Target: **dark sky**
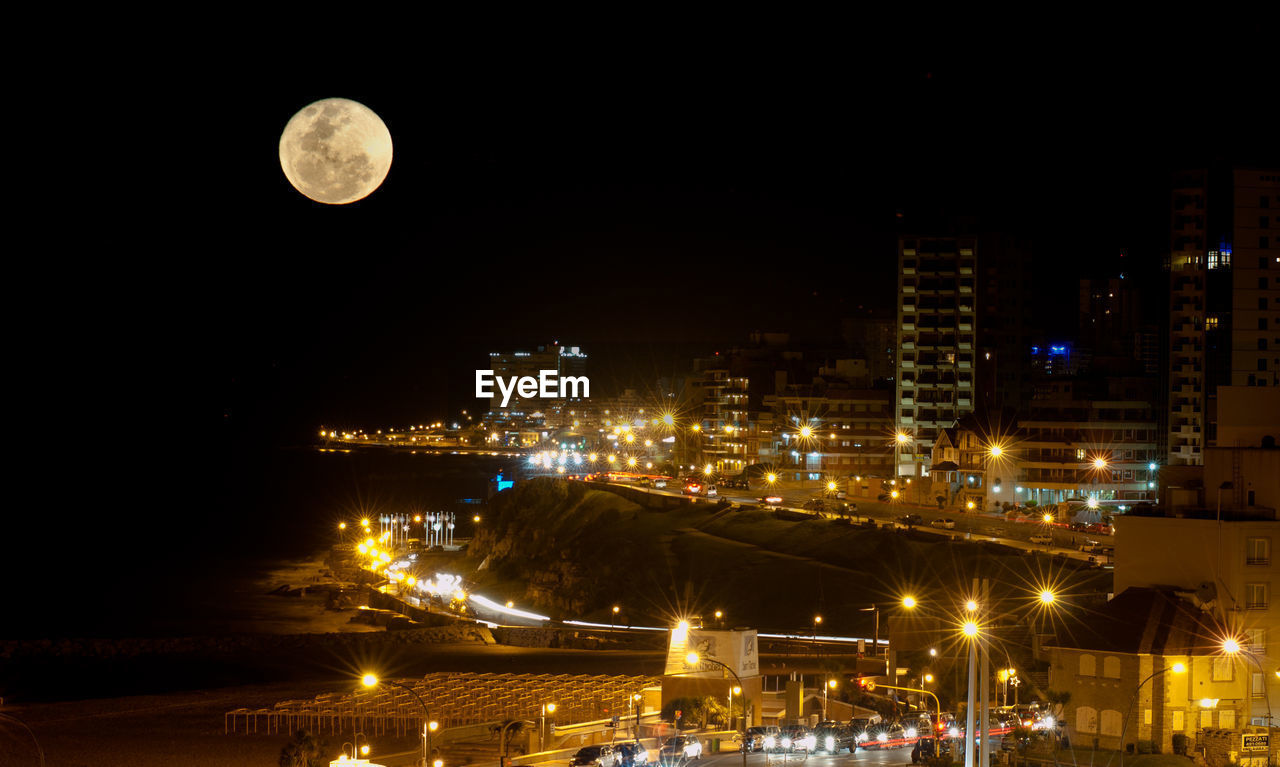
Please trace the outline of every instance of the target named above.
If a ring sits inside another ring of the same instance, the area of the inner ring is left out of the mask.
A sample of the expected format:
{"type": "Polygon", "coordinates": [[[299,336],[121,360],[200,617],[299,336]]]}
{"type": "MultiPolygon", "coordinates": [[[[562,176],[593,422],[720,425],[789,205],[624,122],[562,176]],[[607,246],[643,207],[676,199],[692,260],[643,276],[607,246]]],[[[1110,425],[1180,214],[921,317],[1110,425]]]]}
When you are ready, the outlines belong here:
{"type": "Polygon", "coordinates": [[[488,350],[559,341],[586,347],[602,387],[649,383],[700,353],[741,341],[751,329],[781,329],[821,336],[858,307],[892,306],[896,235],[938,214],[975,216],[983,229],[1016,231],[1033,239],[1046,314],[1070,316],[1075,278],[1126,246],[1141,263],[1155,265],[1166,234],[1168,168],[1213,157],[1253,160],[1275,150],[1261,114],[1240,108],[1225,119],[1218,103],[1248,104],[1260,70],[1245,62],[1233,70],[1118,63],[1113,57],[1027,58],[978,65],[948,54],[907,64],[825,48],[685,51],[438,43],[419,56],[324,63],[273,62],[227,51],[214,58],[147,59],[134,69],[88,67],[75,84],[79,98],[49,107],[49,132],[83,148],[38,175],[43,226],[16,284],[42,303],[16,344],[27,357],[29,413],[75,425],[108,413],[263,444],[302,438],[320,424],[372,427],[437,419],[470,403],[473,371],[488,350]],[[394,137],[395,157],[388,179],[371,197],[346,207],[315,204],[292,189],[278,166],[277,143],[287,119],[310,102],[334,95],[360,101],[382,116],[394,137]]]}
{"type": "MultiPolygon", "coordinates": [[[[1204,119],[1176,107],[1180,94],[1205,91],[1220,73],[1070,66],[864,66],[833,59],[740,66],[492,62],[445,73],[428,66],[387,79],[362,73],[295,78],[251,91],[219,148],[218,198],[197,210],[198,231],[174,244],[204,254],[187,317],[209,345],[207,376],[216,410],[232,430],[308,431],[319,423],[370,427],[434,419],[470,402],[471,374],[487,350],[557,341],[585,346],[603,385],[646,384],[699,352],[739,341],[753,328],[821,333],[858,306],[889,307],[893,301],[896,234],[938,214],[975,216],[983,228],[1019,231],[1036,243],[1038,287],[1055,317],[1071,323],[1076,278],[1125,246],[1142,262],[1155,265],[1167,226],[1167,169],[1214,155],[1257,152],[1261,126],[1204,119]],[[382,115],[396,141],[394,166],[382,188],[360,203],[338,208],[308,201],[288,185],[275,161],[277,136],[294,110],[329,95],[356,99],[382,115]]],[[[226,84],[225,98],[241,102],[239,82],[226,84]]]]}

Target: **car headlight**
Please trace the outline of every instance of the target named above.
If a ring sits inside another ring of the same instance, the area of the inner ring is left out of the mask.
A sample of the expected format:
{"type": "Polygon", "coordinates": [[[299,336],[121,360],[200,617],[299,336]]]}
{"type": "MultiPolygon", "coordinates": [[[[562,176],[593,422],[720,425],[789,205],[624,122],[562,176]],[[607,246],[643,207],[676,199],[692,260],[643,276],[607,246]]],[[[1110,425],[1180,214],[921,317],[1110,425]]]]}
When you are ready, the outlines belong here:
{"type": "Polygon", "coordinates": [[[861,742],[867,740],[868,736],[864,731],[856,736],[856,741],[861,742]]]}
{"type": "Polygon", "coordinates": [[[959,737],[959,731],[957,727],[953,727],[948,730],[949,736],[954,737],[959,737]]]}
{"type": "Polygon", "coordinates": [[[767,748],[773,748],[776,744],[776,740],[773,736],[769,736],[764,739],[764,746],[767,748]]]}
{"type": "Polygon", "coordinates": [[[788,748],[792,746],[792,741],[790,737],[783,737],[781,743],[784,748],[788,748]]]}
{"type": "Polygon", "coordinates": [[[835,739],[831,736],[827,736],[825,739],[825,748],[829,751],[834,750],[835,744],[835,739]]]}
{"type": "Polygon", "coordinates": [[[914,728],[910,728],[906,730],[906,738],[917,738],[917,730],[914,728]]]}
{"type": "Polygon", "coordinates": [[[882,732],[877,735],[877,740],[881,742],[887,742],[888,738],[886,732],[882,732]]]}

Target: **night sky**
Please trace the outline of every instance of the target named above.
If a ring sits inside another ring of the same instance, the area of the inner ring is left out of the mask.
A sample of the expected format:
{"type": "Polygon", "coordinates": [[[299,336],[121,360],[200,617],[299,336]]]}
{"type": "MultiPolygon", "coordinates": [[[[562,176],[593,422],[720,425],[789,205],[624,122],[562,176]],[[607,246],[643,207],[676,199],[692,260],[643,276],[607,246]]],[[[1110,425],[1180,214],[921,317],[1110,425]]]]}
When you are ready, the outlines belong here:
{"type": "MultiPolygon", "coordinates": [[[[893,306],[896,235],[937,214],[976,216],[984,229],[1017,231],[1031,237],[1045,257],[1033,267],[1050,328],[1074,323],[1076,281],[1123,247],[1154,268],[1167,239],[1168,169],[1213,158],[1274,162],[1274,126],[1241,109],[1223,120],[1221,103],[1246,103],[1259,71],[1027,61],[977,66],[956,58],[857,61],[841,53],[788,55],[771,48],[687,57],[658,47],[632,51],[512,50],[482,46],[426,52],[407,63],[376,57],[364,65],[261,63],[235,54],[157,75],[162,58],[126,72],[88,67],[75,82],[41,113],[51,136],[84,148],[40,173],[35,193],[40,229],[9,288],[33,306],[13,323],[21,391],[13,400],[21,430],[36,435],[43,455],[24,480],[35,496],[17,539],[38,534],[52,514],[96,518],[172,512],[171,493],[218,487],[224,452],[304,442],[319,425],[373,428],[435,420],[472,403],[472,376],[488,351],[557,341],[586,348],[596,387],[645,386],[688,365],[689,358],[741,342],[751,330],[791,330],[800,337],[822,338],[859,307],[893,306]],[[286,121],[312,101],[334,96],[360,101],[383,117],[395,142],[395,161],[381,189],[351,206],[323,206],[296,193],[280,170],[276,146],[286,121]]],[[[186,513],[211,512],[202,497],[186,513]]]]}
{"type": "Polygon", "coordinates": [[[373,427],[432,420],[471,403],[472,372],[487,351],[557,341],[585,347],[600,387],[649,386],[654,376],[677,371],[691,356],[742,341],[750,330],[790,329],[799,337],[827,337],[856,307],[888,308],[894,303],[895,237],[942,215],[973,215],[984,229],[1018,231],[1045,256],[1033,269],[1036,288],[1055,308],[1044,321],[1051,331],[1074,325],[1074,277],[1099,269],[1122,247],[1153,268],[1167,237],[1167,172],[1180,162],[1256,151],[1248,125],[1176,121],[1168,110],[1174,89],[1196,85],[1161,72],[942,67],[876,71],[824,61],[808,66],[680,71],[676,67],[599,69],[567,62],[563,66],[483,68],[406,87],[414,78],[308,78],[255,92],[225,159],[228,194],[202,212],[213,247],[198,272],[195,327],[209,345],[201,380],[215,385],[209,409],[234,433],[306,434],[318,424],[373,427]],[[289,186],[274,159],[279,132],[296,108],[336,94],[378,111],[392,132],[396,155],[389,177],[377,193],[348,207],[307,201],[289,186]]]}

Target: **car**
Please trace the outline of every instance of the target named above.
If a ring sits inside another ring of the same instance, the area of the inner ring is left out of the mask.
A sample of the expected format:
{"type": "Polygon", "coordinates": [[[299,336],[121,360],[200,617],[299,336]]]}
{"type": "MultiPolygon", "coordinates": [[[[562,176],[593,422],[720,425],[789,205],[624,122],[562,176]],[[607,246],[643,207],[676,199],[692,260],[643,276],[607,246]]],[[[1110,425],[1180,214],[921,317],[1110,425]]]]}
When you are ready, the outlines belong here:
{"type": "Polygon", "coordinates": [[[839,500],[846,500],[848,496],[847,491],[843,490],[838,490],[835,494],[835,498],[839,500]]]}
{"type": "Polygon", "coordinates": [[[714,485],[708,485],[705,491],[704,495],[711,497],[716,497],[718,494],[718,488],[714,485]]]}
{"type": "Polygon", "coordinates": [[[785,752],[800,752],[811,753],[816,749],[816,739],[812,731],[802,725],[789,725],[783,727],[779,740],[779,746],[785,752]]]}
{"type": "Polygon", "coordinates": [[[1113,534],[1113,529],[1111,525],[1102,523],[1094,523],[1086,526],[1086,532],[1090,534],[1103,535],[1109,536],[1113,534]]]}
{"type": "Polygon", "coordinates": [[[1098,541],[1087,539],[1082,543],[1080,544],[1078,548],[1080,552],[1093,553],[1102,548],[1098,541]]]}
{"type": "Polygon", "coordinates": [[[653,481],[653,488],[665,488],[668,486],[668,482],[666,478],[661,478],[653,481]]]}
{"type": "Polygon", "coordinates": [[[780,736],[780,727],[772,726],[766,726],[750,727],[746,732],[742,745],[742,749],[752,752],[775,748],[780,736]]]}
{"type": "Polygon", "coordinates": [[[614,749],[615,753],[618,757],[618,767],[637,767],[648,764],[648,752],[646,748],[637,742],[623,742],[615,745],[614,749]]]}
{"type": "Polygon", "coordinates": [[[610,744],[590,745],[579,749],[570,762],[570,767],[619,767],[619,756],[610,744]]]}
{"type": "Polygon", "coordinates": [[[663,743],[659,751],[659,761],[666,765],[678,764],[691,760],[701,759],[703,748],[701,741],[694,735],[678,735],[669,738],[663,743]]]}
{"type": "Polygon", "coordinates": [[[705,490],[703,485],[699,482],[690,481],[685,484],[683,492],[689,495],[705,495],[705,490]]]}
{"type": "Polygon", "coordinates": [[[1032,544],[1041,545],[1050,545],[1054,541],[1051,534],[1043,534],[1032,535],[1029,540],[1032,544]]]}
{"type": "Polygon", "coordinates": [[[954,520],[950,518],[942,518],[940,519],[936,519],[929,523],[932,528],[955,530],[956,525],[954,520]]]}
{"type": "Polygon", "coordinates": [[[916,526],[924,524],[924,520],[919,514],[908,514],[897,517],[895,521],[899,524],[908,527],[916,526]]]}
{"type": "Polygon", "coordinates": [[[852,731],[844,724],[833,721],[823,721],[816,726],[813,732],[815,743],[814,751],[829,754],[836,754],[843,749],[852,753],[856,748],[856,743],[852,731]]]}
{"type": "Polygon", "coordinates": [[[731,489],[749,489],[749,485],[748,480],[744,477],[726,478],[721,484],[725,487],[731,489]]]}
{"type": "Polygon", "coordinates": [[[759,499],[761,503],[770,506],[780,506],[783,502],[783,497],[776,495],[769,495],[759,499]]]}

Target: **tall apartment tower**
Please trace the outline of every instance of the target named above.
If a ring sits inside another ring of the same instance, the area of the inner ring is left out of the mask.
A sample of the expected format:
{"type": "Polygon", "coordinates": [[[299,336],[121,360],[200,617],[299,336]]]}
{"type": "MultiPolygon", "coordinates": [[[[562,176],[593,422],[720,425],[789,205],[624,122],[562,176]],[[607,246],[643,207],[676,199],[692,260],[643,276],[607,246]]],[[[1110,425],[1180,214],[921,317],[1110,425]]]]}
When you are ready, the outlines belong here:
{"type": "Polygon", "coordinates": [[[955,425],[957,420],[974,410],[977,254],[976,237],[929,237],[901,236],[899,240],[899,268],[897,324],[897,362],[894,413],[895,428],[906,439],[897,446],[897,470],[900,475],[919,476],[925,471],[938,431],[955,425]]]}
{"type": "Polygon", "coordinates": [[[1280,170],[1255,170],[1235,169],[1233,173],[1232,309],[1233,321],[1231,332],[1231,384],[1237,386],[1280,386],[1280,241],[1280,227],[1275,224],[1280,211],[1280,170]]]}
{"type": "Polygon", "coordinates": [[[1230,385],[1251,386],[1280,386],[1280,335],[1275,331],[1280,319],[1280,292],[1277,288],[1280,250],[1273,246],[1273,208],[1280,193],[1280,169],[1211,168],[1177,173],[1173,182],[1170,254],[1167,264],[1170,281],[1166,430],[1168,462],[1172,465],[1203,465],[1203,449],[1215,443],[1218,386],[1230,385]]]}

